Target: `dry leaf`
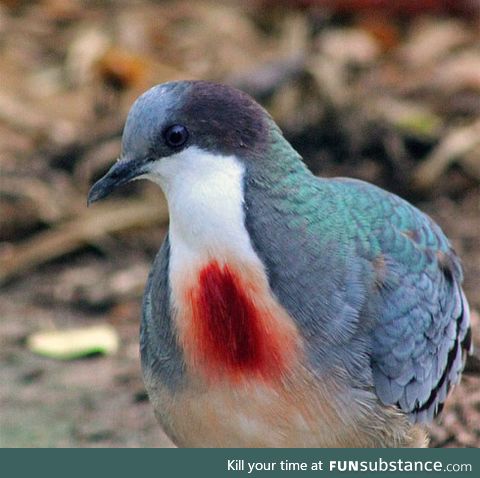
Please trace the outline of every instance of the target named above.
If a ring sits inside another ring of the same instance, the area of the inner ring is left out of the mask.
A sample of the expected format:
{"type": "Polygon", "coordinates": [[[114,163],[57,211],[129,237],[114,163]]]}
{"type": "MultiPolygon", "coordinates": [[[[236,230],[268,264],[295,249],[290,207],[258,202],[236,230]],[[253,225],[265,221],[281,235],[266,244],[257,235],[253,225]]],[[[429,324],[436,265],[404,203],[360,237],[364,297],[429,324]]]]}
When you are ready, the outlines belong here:
{"type": "Polygon", "coordinates": [[[71,360],[95,354],[112,355],[118,350],[119,342],[118,336],[114,328],[106,324],[85,328],[78,328],[67,330],[58,330],[39,332],[28,337],[27,342],[27,347],[34,353],[58,360],[71,360]]]}

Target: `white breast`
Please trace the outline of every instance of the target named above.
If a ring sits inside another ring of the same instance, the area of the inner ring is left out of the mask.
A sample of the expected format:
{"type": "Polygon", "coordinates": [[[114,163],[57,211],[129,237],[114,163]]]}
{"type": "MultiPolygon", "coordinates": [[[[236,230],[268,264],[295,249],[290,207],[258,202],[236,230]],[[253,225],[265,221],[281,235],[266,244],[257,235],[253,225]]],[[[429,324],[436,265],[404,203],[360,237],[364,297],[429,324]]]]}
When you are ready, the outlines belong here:
{"type": "Polygon", "coordinates": [[[243,198],[243,183],[244,168],[240,161],[234,156],[213,155],[196,147],[190,147],[177,154],[156,161],[147,177],[161,186],[168,200],[170,215],[171,268],[183,269],[184,263],[203,262],[210,257],[234,256],[241,260],[245,260],[252,264],[260,265],[260,261],[253,250],[249,237],[244,225],[243,198]]]}

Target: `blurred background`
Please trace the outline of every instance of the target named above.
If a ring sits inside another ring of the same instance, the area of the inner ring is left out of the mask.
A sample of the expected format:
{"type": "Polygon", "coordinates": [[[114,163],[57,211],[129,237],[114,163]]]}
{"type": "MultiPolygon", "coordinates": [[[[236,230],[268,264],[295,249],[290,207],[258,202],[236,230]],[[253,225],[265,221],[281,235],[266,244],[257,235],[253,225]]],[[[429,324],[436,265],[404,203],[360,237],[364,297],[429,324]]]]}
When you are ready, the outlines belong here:
{"type": "MultiPolygon", "coordinates": [[[[453,242],[465,266],[465,290],[473,308],[480,309],[480,0],[348,0],[159,1],[1,0],[0,9],[0,446],[171,446],[155,421],[141,379],[138,345],[140,301],[149,267],[166,231],[168,219],[163,195],[155,186],[142,182],[129,185],[101,204],[87,210],[86,197],[90,185],[110,166],[120,152],[120,137],[126,114],[134,98],[153,84],[175,79],[208,79],[229,83],[245,90],[266,106],[315,174],[352,176],[371,181],[412,201],[438,221],[453,242]]],[[[449,400],[440,422],[431,427],[434,447],[480,447],[480,379],[466,377],[449,400]]],[[[477,324],[473,339],[480,347],[480,328],[477,324]]]]}

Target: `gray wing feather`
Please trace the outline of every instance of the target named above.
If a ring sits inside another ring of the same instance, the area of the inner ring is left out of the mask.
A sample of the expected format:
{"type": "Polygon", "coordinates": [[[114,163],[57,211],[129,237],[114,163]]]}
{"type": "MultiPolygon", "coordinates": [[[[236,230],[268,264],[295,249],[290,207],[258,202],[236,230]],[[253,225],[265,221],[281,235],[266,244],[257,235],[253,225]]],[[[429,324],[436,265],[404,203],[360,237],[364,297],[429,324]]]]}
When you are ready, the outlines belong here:
{"type": "Polygon", "coordinates": [[[402,221],[396,220],[404,229],[389,224],[384,227],[390,230],[384,233],[380,230],[379,239],[384,256],[385,268],[379,290],[379,321],[373,332],[372,357],[372,367],[376,393],[384,404],[395,405],[408,414],[413,422],[424,422],[432,420],[441,410],[450,389],[459,382],[467,354],[471,348],[469,307],[461,287],[462,275],[459,261],[442,232],[430,219],[413,208],[404,209],[406,204],[397,199],[401,207],[402,221]],[[411,245],[415,248],[417,262],[409,261],[411,245]]]}

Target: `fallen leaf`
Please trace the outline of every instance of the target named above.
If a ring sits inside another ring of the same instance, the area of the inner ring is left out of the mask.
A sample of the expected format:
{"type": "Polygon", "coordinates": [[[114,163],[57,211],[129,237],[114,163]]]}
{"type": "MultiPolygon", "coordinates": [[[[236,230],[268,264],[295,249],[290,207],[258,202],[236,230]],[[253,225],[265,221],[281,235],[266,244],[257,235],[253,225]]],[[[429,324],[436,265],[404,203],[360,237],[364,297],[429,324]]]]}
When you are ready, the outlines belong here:
{"type": "Polygon", "coordinates": [[[114,328],[105,324],[86,328],[80,328],[65,330],[58,330],[39,332],[28,337],[27,342],[27,347],[34,353],[58,360],[71,360],[88,356],[94,354],[112,355],[118,350],[119,340],[118,336],[114,328]]]}

